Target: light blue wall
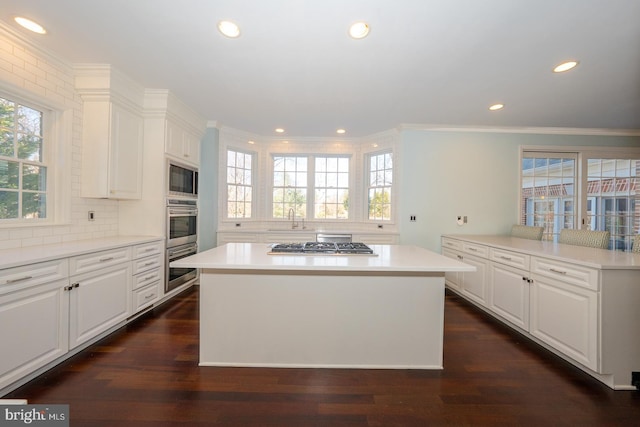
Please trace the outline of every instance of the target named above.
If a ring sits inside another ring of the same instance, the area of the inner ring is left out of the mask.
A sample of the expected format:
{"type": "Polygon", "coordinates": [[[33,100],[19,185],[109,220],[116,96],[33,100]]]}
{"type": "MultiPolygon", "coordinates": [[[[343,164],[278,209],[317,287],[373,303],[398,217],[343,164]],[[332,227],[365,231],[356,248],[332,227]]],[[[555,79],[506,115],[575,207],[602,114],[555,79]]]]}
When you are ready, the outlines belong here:
{"type": "Polygon", "coordinates": [[[401,132],[399,215],[400,240],[402,244],[413,244],[435,251],[440,252],[440,235],[445,234],[507,234],[511,225],[518,222],[519,151],[521,145],[534,146],[559,146],[640,147],[640,137],[553,135],[505,133],[463,132],[448,132],[425,130],[405,130],[401,132]],[[459,215],[466,215],[469,221],[466,225],[458,226],[455,219],[459,215]],[[409,222],[409,215],[416,215],[417,222],[409,222]]]}
{"type": "Polygon", "coordinates": [[[208,128],[201,142],[201,165],[199,171],[199,251],[203,251],[215,247],[217,243],[216,235],[217,223],[218,182],[219,134],[218,130],[214,128],[208,128]]]}

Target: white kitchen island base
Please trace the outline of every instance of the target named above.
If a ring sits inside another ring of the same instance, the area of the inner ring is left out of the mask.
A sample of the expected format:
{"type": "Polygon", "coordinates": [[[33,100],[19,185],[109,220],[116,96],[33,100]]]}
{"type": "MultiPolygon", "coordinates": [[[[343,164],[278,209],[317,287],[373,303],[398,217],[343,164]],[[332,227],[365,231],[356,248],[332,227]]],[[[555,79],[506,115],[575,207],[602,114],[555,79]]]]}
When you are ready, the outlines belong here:
{"type": "Polygon", "coordinates": [[[302,272],[286,272],[262,271],[255,274],[246,274],[240,271],[225,272],[203,269],[201,273],[200,300],[200,366],[209,366],[356,368],[393,368],[442,369],[444,298],[444,273],[427,273],[406,275],[377,273],[302,272]]]}
{"type": "Polygon", "coordinates": [[[200,366],[359,368],[443,369],[444,290],[445,272],[475,271],[474,267],[416,246],[394,245],[371,245],[375,255],[270,255],[270,246],[256,243],[230,243],[172,262],[171,267],[200,268],[200,366]]]}

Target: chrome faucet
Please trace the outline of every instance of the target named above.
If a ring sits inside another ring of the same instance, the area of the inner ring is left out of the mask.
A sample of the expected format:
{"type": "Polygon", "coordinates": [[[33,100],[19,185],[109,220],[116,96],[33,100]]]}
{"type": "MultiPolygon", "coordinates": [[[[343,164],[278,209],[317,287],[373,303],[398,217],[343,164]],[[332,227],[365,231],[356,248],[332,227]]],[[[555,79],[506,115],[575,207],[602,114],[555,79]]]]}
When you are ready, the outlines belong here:
{"type": "Polygon", "coordinates": [[[288,214],[288,219],[292,220],[292,223],[291,228],[294,229],[298,227],[298,223],[295,220],[295,210],[292,208],[290,208],[288,214]]]}

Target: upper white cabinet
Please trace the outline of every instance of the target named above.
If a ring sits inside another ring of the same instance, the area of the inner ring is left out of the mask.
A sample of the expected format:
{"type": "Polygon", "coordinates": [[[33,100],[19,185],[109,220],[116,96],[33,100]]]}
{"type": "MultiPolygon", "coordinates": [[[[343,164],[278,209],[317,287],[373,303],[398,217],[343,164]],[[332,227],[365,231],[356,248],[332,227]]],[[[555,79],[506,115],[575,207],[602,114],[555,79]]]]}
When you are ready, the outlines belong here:
{"type": "Polygon", "coordinates": [[[109,66],[77,66],[76,71],[76,87],[83,101],[82,163],[81,194],[84,197],[124,199],[140,199],[142,194],[142,168],[144,140],[143,135],[144,123],[142,115],[142,108],[145,91],[109,66]]]}
{"type": "Polygon", "coordinates": [[[198,137],[172,120],[166,120],[166,129],[165,150],[166,154],[176,158],[183,162],[189,163],[193,165],[198,166],[200,162],[200,141],[198,137]]]}

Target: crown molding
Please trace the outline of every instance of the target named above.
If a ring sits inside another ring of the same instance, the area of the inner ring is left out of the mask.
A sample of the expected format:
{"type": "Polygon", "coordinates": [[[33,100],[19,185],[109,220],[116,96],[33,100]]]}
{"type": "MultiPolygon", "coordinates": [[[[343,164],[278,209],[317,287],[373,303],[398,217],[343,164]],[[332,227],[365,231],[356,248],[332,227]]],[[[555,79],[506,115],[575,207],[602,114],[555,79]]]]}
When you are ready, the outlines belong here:
{"type": "Polygon", "coordinates": [[[597,136],[640,136],[640,129],[618,129],[596,128],[573,128],[551,127],[506,127],[472,126],[441,125],[423,124],[402,124],[397,128],[401,131],[408,130],[417,130],[447,132],[491,133],[531,134],[558,135],[597,136]]]}

